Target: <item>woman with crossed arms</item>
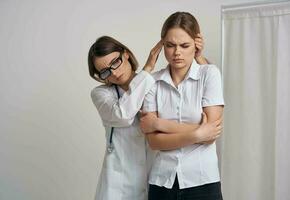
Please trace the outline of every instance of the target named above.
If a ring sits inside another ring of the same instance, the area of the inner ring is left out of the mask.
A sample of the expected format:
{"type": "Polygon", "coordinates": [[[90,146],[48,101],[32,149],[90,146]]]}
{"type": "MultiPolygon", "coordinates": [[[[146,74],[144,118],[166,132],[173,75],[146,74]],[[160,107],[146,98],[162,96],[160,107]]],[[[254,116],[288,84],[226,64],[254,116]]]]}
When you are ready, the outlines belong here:
{"type": "Polygon", "coordinates": [[[195,61],[196,45],[194,41],[200,31],[197,20],[189,13],[183,12],[177,12],[168,17],[163,26],[161,33],[161,37],[164,44],[164,53],[169,65],[153,75],[156,81],[155,85],[146,96],[144,102],[143,111],[149,113],[143,113],[140,125],[147,138],[151,148],[158,150],[150,173],[149,182],[149,200],[174,200],[178,199],[189,200],[221,200],[222,197],[215,141],[219,135],[208,135],[208,138],[204,138],[200,141],[200,135],[204,135],[204,122],[213,123],[220,129],[224,102],[223,98],[220,73],[217,67],[213,65],[200,65],[195,61]],[[199,126],[199,123],[202,119],[202,113],[205,113],[203,122],[199,126]],[[168,141],[175,140],[175,149],[173,143],[168,141]]]}

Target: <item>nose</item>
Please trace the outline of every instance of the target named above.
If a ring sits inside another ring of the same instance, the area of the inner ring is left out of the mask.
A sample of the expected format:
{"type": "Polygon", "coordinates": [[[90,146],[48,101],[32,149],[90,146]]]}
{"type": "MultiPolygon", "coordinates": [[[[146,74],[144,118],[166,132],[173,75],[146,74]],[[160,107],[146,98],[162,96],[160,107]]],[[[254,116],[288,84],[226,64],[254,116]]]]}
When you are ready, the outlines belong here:
{"type": "Polygon", "coordinates": [[[119,69],[114,69],[116,70],[111,70],[111,75],[115,77],[118,77],[118,73],[119,75],[118,70],[119,69]]]}
{"type": "Polygon", "coordinates": [[[180,55],[180,48],[178,47],[176,47],[174,53],[175,57],[176,56],[180,55]]]}

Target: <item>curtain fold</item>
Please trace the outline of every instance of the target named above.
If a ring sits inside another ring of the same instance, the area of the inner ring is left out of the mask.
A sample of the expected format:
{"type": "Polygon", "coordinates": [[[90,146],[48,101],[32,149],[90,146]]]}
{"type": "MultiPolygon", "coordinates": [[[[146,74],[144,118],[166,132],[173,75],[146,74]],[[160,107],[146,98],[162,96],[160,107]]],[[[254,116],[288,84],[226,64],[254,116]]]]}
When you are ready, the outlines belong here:
{"type": "Polygon", "coordinates": [[[290,2],[279,3],[229,9],[223,9],[222,14],[223,76],[226,105],[225,109],[224,130],[221,147],[221,173],[225,200],[276,200],[290,199],[290,154],[290,111],[289,107],[290,95],[290,2]]]}

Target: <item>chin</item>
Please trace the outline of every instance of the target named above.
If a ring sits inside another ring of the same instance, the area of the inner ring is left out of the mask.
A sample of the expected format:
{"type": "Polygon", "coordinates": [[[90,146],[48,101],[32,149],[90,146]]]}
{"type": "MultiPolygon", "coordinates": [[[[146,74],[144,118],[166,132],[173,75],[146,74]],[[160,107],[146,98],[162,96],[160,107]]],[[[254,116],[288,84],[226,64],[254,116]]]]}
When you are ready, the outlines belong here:
{"type": "Polygon", "coordinates": [[[130,78],[125,77],[127,78],[124,77],[120,77],[122,78],[118,80],[115,82],[119,82],[116,84],[120,85],[124,85],[124,84],[128,83],[129,79],[130,78]]]}
{"type": "Polygon", "coordinates": [[[182,63],[174,63],[169,65],[171,66],[171,67],[175,69],[181,69],[186,67],[186,64],[182,63]]]}

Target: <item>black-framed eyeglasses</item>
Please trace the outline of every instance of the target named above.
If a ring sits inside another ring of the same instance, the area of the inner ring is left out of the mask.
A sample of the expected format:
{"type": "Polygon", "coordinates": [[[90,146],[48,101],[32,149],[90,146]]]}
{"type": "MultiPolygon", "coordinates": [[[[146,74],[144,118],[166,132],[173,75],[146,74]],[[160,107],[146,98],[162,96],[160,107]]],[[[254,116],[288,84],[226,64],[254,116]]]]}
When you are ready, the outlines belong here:
{"type": "Polygon", "coordinates": [[[123,62],[122,58],[122,54],[121,51],[119,57],[112,61],[110,66],[106,68],[104,68],[98,72],[97,73],[100,79],[104,80],[109,77],[112,73],[112,70],[114,70],[118,68],[122,63],[123,62]]]}

